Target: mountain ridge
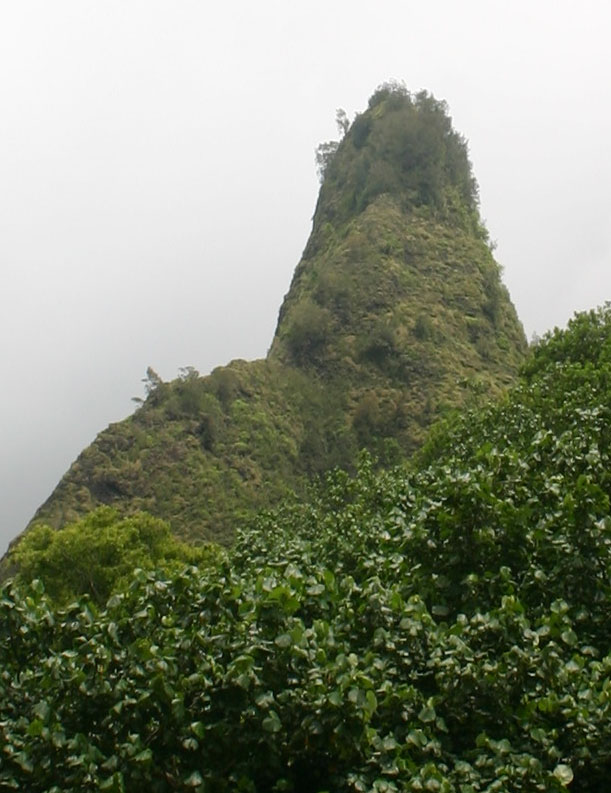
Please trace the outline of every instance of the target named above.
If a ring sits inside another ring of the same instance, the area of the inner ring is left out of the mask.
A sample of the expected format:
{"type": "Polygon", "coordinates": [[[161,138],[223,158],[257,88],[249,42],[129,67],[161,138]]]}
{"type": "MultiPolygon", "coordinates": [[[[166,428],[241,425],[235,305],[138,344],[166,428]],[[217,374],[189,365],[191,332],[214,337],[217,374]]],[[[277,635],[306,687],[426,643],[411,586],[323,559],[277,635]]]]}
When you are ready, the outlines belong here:
{"type": "Polygon", "coordinates": [[[77,459],[32,520],[58,528],[104,503],[127,514],[144,509],[171,522],[173,530],[188,540],[229,540],[236,525],[303,484],[306,478],[336,466],[352,468],[360,448],[369,448],[385,465],[401,461],[419,446],[430,423],[448,407],[459,407],[477,390],[493,396],[513,381],[526,349],[523,331],[493,258],[478,210],[477,190],[464,139],[453,130],[445,104],[423,92],[414,96],[399,86],[383,86],[371,97],[368,108],[346,127],[343,140],[329,147],[311,234],[279,313],[278,323],[267,358],[249,362],[234,361],[202,378],[192,369],[168,384],[153,378],[147,400],[132,416],[104,430],[77,459]]]}

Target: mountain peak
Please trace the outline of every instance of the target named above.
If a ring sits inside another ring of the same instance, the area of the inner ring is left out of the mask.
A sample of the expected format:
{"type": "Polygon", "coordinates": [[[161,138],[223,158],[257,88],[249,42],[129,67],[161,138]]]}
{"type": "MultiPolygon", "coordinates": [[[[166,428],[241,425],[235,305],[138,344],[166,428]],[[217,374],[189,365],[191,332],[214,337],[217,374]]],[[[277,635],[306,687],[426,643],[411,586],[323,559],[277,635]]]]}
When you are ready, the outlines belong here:
{"type": "Polygon", "coordinates": [[[102,504],[109,504],[125,515],[143,509],[167,520],[185,539],[230,539],[236,523],[304,485],[304,478],[337,465],[349,470],[365,446],[385,465],[403,460],[422,443],[429,425],[446,407],[459,407],[477,391],[493,395],[514,380],[526,348],[523,331],[494,261],[479,217],[477,191],[464,139],[454,131],[445,105],[424,92],[414,95],[394,84],[380,87],[351,125],[340,115],[343,139],[321,149],[322,181],[311,234],[280,312],[276,333],[266,361],[233,362],[201,378],[193,371],[171,383],[156,383],[144,404],[129,419],[109,427],[81,454],[34,518],[57,529],[102,504]]]}
{"type": "Polygon", "coordinates": [[[368,108],[357,116],[351,125],[344,124],[345,134],[340,142],[327,144],[322,166],[322,186],[314,218],[314,231],[326,222],[343,223],[363,211],[379,196],[384,194],[393,196],[404,211],[427,207],[438,216],[453,222],[472,222],[474,230],[480,229],[478,210],[478,188],[472,173],[466,140],[453,129],[446,103],[423,91],[413,95],[398,84],[383,84],[370,98],[368,108]]]}
{"type": "Polygon", "coordinates": [[[477,184],[472,172],[466,140],[453,129],[446,104],[424,91],[414,95],[398,84],[384,84],[372,95],[367,109],[344,127],[345,134],[341,141],[324,144],[319,149],[322,182],[311,234],[282,306],[270,354],[272,359],[316,370],[321,374],[346,373],[374,364],[402,383],[414,380],[413,360],[425,341],[434,349],[421,351],[429,363],[443,359],[446,346],[473,372],[498,362],[503,369],[510,349],[519,357],[525,349],[523,332],[488,245],[488,235],[479,217],[477,184]]]}

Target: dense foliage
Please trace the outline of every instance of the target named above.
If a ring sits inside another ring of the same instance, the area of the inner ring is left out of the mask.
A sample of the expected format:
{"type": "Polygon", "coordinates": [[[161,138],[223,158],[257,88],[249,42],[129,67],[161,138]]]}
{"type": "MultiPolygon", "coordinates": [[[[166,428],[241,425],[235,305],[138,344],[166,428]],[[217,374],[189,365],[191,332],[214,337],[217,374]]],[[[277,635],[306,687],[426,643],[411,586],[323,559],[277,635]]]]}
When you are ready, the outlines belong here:
{"type": "Polygon", "coordinates": [[[317,152],[323,184],[315,216],[315,225],[327,221],[340,222],[363,211],[378,195],[387,194],[398,196],[404,209],[427,207],[447,220],[467,226],[484,234],[478,215],[478,190],[469,159],[466,140],[453,129],[446,103],[436,99],[425,90],[413,95],[400,83],[386,83],[371,96],[367,111],[357,115],[351,127],[344,129],[345,135],[340,143],[331,142],[323,145],[317,152]]]}
{"type": "Polygon", "coordinates": [[[127,585],[135,568],[174,570],[182,569],[186,563],[203,567],[220,562],[220,547],[209,544],[203,547],[196,547],[179,541],[173,536],[167,523],[145,513],[122,518],[111,507],[101,507],[82,519],[57,531],[44,524],[35,525],[16,546],[10,555],[10,562],[17,568],[20,580],[43,579],[46,593],[58,604],[64,604],[81,595],[89,595],[97,605],[104,605],[112,592],[127,585]]]}
{"type": "Polygon", "coordinates": [[[526,349],[525,337],[488,245],[477,208],[477,191],[463,138],[454,131],[445,105],[424,92],[413,96],[399,85],[384,85],[373,95],[368,108],[350,124],[344,112],[337,113],[342,142],[318,150],[324,178],[309,240],[281,309],[277,329],[266,360],[234,361],[204,377],[187,367],[175,381],[165,383],[149,368],[146,384],[147,397],[131,417],[109,427],[80,455],[33,519],[56,528],[71,524],[100,505],[110,505],[126,515],[145,510],[166,521],[183,540],[231,542],[236,526],[260,509],[273,506],[294,489],[301,493],[307,478],[338,465],[353,472],[359,449],[368,448],[384,466],[406,459],[422,442],[430,424],[449,407],[460,407],[471,399],[474,387],[493,396],[514,382],[526,349]]]}
{"type": "Polygon", "coordinates": [[[434,434],[412,471],[376,472],[366,456],[355,479],[341,473],[329,476],[308,500],[288,502],[242,531],[230,558],[213,571],[192,568],[168,577],[139,571],[127,591],[112,598],[101,612],[85,599],[60,612],[52,609],[39,583],[5,588],[0,603],[0,787],[33,791],[290,791],[294,793],[424,791],[435,793],[606,792],[611,771],[611,515],[611,309],[576,317],[567,331],[551,333],[534,351],[521,384],[501,402],[448,423],[434,434]]]}

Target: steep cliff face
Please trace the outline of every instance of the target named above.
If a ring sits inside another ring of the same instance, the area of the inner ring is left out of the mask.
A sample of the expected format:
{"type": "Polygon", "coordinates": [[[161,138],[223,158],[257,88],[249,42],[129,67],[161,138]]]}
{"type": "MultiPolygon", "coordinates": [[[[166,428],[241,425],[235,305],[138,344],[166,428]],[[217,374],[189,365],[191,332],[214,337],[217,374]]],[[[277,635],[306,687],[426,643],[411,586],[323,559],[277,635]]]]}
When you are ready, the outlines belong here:
{"type": "Polygon", "coordinates": [[[511,381],[526,349],[524,334],[489,247],[479,214],[477,191],[464,140],[453,130],[444,105],[425,93],[413,97],[400,89],[382,88],[371,98],[368,110],[358,116],[335,151],[327,148],[327,161],[311,235],[282,307],[269,359],[314,373],[331,389],[342,389],[362,446],[388,439],[397,442],[404,453],[422,441],[423,430],[442,406],[461,404],[467,390],[474,388],[493,393],[511,381]]]}
{"type": "Polygon", "coordinates": [[[204,378],[193,372],[172,383],[153,383],[146,403],[124,422],[110,426],[82,453],[34,518],[58,527],[104,502],[129,512],[142,508],[168,520],[182,537],[228,540],[236,523],[256,509],[271,504],[310,475],[336,465],[351,467],[360,448],[371,448],[385,464],[405,458],[421,443],[428,425],[445,407],[459,407],[475,390],[493,395],[512,381],[526,349],[523,331],[499,274],[479,218],[476,187],[463,139],[453,130],[444,105],[424,93],[415,97],[398,88],[382,88],[374,94],[366,111],[357,117],[339,145],[326,148],[324,176],[310,237],[280,312],[278,326],[266,361],[236,361],[204,378]]]}

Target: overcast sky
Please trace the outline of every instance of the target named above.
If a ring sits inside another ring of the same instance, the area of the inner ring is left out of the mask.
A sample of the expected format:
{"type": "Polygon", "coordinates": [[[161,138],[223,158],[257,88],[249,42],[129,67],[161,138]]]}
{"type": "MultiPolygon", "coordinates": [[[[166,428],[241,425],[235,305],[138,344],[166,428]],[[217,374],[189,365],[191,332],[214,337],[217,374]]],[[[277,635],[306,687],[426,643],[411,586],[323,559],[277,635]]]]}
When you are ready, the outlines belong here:
{"type": "Polygon", "coordinates": [[[264,357],[271,340],[279,307],[308,236],[318,189],[313,152],[319,142],[336,137],[335,110],[342,106],[352,119],[383,80],[404,80],[410,91],[425,88],[448,103],[456,127],[467,139],[480,189],[482,214],[497,245],[496,255],[529,338],[611,298],[611,101],[610,11],[607,2],[553,0],[376,0],[246,1],[219,3],[182,0],[6,0],[0,3],[0,444],[0,552],[24,526],[80,451],[109,423],[129,415],[149,364],[166,380],[189,364],[204,373],[232,359],[264,357]]]}

